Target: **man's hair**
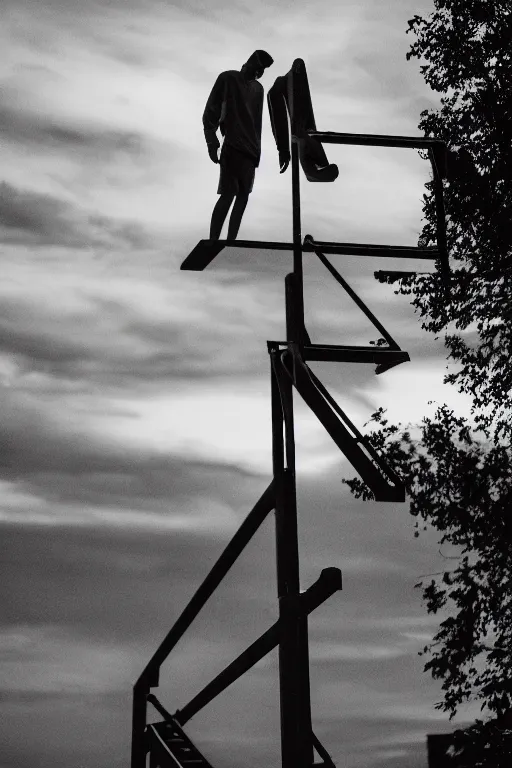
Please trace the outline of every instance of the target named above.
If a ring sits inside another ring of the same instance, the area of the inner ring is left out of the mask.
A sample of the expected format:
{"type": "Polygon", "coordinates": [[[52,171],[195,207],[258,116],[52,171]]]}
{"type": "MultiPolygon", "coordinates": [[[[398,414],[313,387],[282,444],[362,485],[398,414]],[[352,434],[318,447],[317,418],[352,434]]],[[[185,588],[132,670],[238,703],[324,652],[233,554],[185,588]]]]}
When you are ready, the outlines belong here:
{"type": "Polygon", "coordinates": [[[262,50],[256,50],[249,58],[246,63],[246,65],[253,66],[257,69],[265,69],[273,64],[273,59],[266,51],[262,50]]]}

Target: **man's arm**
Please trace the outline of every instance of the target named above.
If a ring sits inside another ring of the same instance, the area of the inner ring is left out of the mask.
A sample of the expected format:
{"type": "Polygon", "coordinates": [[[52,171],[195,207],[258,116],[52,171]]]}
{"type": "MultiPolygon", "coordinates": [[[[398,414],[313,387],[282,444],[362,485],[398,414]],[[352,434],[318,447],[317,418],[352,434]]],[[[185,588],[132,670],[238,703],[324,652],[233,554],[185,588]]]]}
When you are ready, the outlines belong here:
{"type": "Polygon", "coordinates": [[[203,124],[204,132],[209,154],[211,158],[214,162],[218,162],[217,153],[220,143],[217,137],[216,132],[219,127],[222,113],[222,107],[224,99],[225,85],[224,73],[221,73],[217,79],[208,98],[203,115],[203,124]]]}
{"type": "Polygon", "coordinates": [[[289,128],[287,108],[285,95],[286,81],[286,76],[277,78],[274,84],[267,94],[267,98],[272,130],[276,143],[279,155],[280,173],[283,173],[287,168],[290,161],[290,151],[289,128]]]}

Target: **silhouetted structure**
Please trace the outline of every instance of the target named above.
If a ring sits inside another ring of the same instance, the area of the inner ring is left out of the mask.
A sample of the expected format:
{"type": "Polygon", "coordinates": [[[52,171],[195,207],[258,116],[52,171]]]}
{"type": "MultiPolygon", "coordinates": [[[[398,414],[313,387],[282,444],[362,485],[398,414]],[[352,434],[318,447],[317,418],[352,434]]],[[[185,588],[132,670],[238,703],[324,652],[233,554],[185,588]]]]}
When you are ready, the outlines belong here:
{"type": "MultiPolygon", "coordinates": [[[[272,125],[283,167],[290,142],[286,120],[290,119],[293,215],[293,242],[201,240],[183,263],[181,269],[203,270],[225,246],[293,251],[293,271],[285,278],[286,322],[286,341],[267,341],[270,363],[273,454],[273,479],[145,668],[134,687],[132,758],[132,768],[143,768],[148,751],[151,768],[193,765],[204,768],[209,765],[183,733],[182,725],[273,648],[279,645],[282,768],[312,768],[315,749],[324,766],[333,766],[332,759],[313,733],[309,690],[308,614],[342,587],[340,569],[325,568],[317,581],[304,592],[300,593],[296,494],[293,390],[294,386],[379,501],[405,501],[404,483],[351,422],[307,364],[314,361],[373,363],[378,374],[410,359],[325,256],[326,253],[434,259],[448,275],[441,181],[444,165],[444,144],[433,139],[318,132],[315,125],[304,61],[297,59],[286,77],[278,78],[269,95],[272,125]],[[336,179],[338,169],[328,162],[321,143],[341,143],[420,148],[428,150],[437,181],[438,225],[438,248],[423,248],[362,244],[319,242],[307,234],[302,242],[300,208],[299,161],[309,181],[327,182],[336,179]],[[158,686],[160,667],[264,519],[275,509],[279,620],[184,707],[170,715],[149,690],[158,686]],[[312,344],[304,328],[302,253],[314,253],[386,340],[384,347],[312,344]],[[147,701],[155,707],[164,721],[146,726],[147,701]]],[[[381,279],[394,279],[398,273],[375,273],[381,279]]]]}

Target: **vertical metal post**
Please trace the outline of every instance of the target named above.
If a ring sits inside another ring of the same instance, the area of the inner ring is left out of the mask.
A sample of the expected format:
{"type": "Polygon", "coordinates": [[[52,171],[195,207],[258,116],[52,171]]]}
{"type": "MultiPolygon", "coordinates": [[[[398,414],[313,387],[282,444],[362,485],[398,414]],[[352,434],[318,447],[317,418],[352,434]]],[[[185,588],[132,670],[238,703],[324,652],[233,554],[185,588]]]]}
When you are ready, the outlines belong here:
{"type": "Polygon", "coordinates": [[[132,733],[131,768],[145,768],[146,762],[146,736],[145,731],[146,727],[147,707],[147,696],[150,690],[149,685],[142,683],[142,685],[139,680],[135,685],[133,691],[132,733]]]}
{"type": "Polygon", "coordinates": [[[277,579],[279,605],[279,614],[282,624],[279,650],[282,768],[309,768],[313,762],[313,750],[311,738],[311,719],[307,625],[307,617],[300,615],[298,602],[300,591],[295,470],[295,453],[293,427],[293,406],[291,382],[288,376],[281,375],[280,352],[272,352],[271,376],[274,480],[276,485],[276,541],[277,579]]]}
{"type": "Polygon", "coordinates": [[[292,186],[293,226],[293,244],[294,272],[298,279],[302,281],[302,269],[301,224],[300,193],[300,170],[298,146],[298,138],[292,135],[291,148],[292,186]]]}
{"type": "Polygon", "coordinates": [[[296,319],[296,326],[294,330],[294,337],[290,339],[300,344],[304,344],[304,314],[303,281],[302,246],[301,223],[300,194],[300,167],[299,162],[298,139],[292,133],[291,150],[292,185],[293,227],[293,254],[295,293],[295,310],[294,315],[296,319]]]}

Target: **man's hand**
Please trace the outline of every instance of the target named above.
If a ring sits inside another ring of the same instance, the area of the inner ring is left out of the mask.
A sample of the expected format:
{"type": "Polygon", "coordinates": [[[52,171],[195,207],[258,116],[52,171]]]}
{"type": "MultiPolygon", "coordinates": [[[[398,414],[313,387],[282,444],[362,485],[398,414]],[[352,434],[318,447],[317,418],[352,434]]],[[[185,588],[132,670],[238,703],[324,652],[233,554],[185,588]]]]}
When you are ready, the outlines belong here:
{"type": "Polygon", "coordinates": [[[213,162],[218,164],[219,163],[218,154],[218,147],[212,144],[208,146],[208,153],[210,157],[213,162]]]}
{"type": "Polygon", "coordinates": [[[279,154],[279,158],[280,172],[281,174],[285,172],[290,162],[290,153],[288,152],[280,152],[279,154]]]}

